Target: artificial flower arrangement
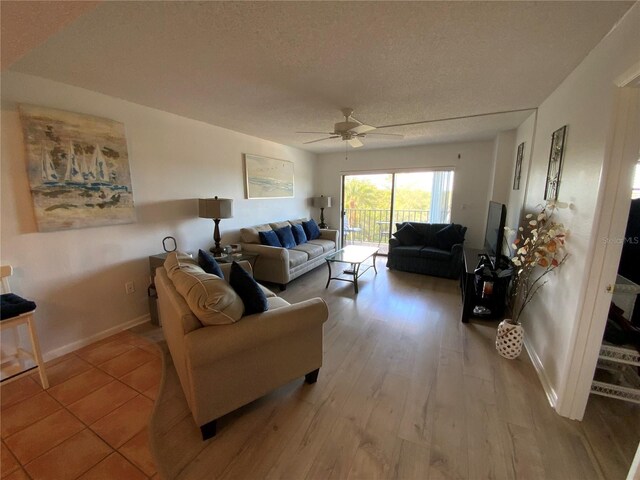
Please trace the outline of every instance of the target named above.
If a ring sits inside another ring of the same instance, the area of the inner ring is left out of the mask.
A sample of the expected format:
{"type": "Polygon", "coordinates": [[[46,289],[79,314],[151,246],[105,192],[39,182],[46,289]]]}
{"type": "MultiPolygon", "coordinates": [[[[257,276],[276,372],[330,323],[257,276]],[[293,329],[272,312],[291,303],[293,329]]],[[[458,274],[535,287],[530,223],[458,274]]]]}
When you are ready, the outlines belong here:
{"type": "MultiPolygon", "coordinates": [[[[511,245],[512,253],[511,261],[514,266],[514,274],[512,282],[511,298],[512,318],[507,322],[517,325],[523,311],[535,295],[547,282],[544,277],[564,263],[568,256],[565,250],[565,241],[568,233],[563,224],[553,221],[553,214],[557,208],[566,208],[566,204],[558,202],[549,202],[545,205],[539,206],[539,214],[527,214],[525,226],[518,229],[518,236],[511,245]]],[[[515,231],[506,227],[507,234],[514,235],[515,231]]]]}

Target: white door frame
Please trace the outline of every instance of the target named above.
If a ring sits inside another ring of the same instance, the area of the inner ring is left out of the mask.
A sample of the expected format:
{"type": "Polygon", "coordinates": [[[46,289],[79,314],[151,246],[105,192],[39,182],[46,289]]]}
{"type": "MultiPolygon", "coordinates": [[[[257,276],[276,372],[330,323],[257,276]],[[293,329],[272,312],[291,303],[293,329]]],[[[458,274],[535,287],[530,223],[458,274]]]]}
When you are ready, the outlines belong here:
{"type": "Polygon", "coordinates": [[[640,76],[640,65],[635,65],[635,75],[626,74],[628,79],[616,89],[612,122],[607,138],[602,174],[603,195],[601,203],[596,213],[597,221],[589,252],[592,264],[587,283],[585,299],[576,330],[574,347],[572,352],[561,402],[556,408],[559,414],[578,420],[582,419],[589,396],[612,296],[606,287],[614,285],[621,253],[630,205],[633,175],[640,148],[640,89],[633,87],[640,76]]]}

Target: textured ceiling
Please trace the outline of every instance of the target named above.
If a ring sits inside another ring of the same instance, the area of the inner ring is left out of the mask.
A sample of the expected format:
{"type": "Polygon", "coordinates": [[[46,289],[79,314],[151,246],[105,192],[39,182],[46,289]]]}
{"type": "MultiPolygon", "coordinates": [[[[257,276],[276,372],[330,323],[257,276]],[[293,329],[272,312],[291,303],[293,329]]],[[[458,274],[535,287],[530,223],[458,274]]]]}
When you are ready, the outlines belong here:
{"type": "MultiPolygon", "coordinates": [[[[332,131],[334,123],[341,120],[340,107],[353,107],[357,119],[376,126],[490,112],[537,107],[609,31],[634,2],[585,2],[103,2],[13,64],[11,70],[32,74],[103,93],[273,141],[317,152],[337,151],[346,148],[340,139],[302,145],[322,135],[299,134],[295,131],[332,131]]],[[[516,127],[529,113],[521,113],[384,129],[384,133],[403,133],[404,140],[364,138],[365,148],[372,148],[492,137],[497,131],[516,127]]]]}
{"type": "Polygon", "coordinates": [[[3,0],[0,4],[1,34],[1,44],[0,67],[5,69],[26,53],[42,43],[49,37],[69,24],[84,13],[94,8],[100,2],[94,1],[60,2],[42,1],[11,1],[3,0]]]}

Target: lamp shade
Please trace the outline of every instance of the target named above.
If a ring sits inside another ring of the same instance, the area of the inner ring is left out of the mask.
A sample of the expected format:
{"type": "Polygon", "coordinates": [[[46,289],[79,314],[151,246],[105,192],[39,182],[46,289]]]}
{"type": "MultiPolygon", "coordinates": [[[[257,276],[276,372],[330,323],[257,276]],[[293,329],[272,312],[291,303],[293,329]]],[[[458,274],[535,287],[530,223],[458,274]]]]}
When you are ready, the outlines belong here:
{"type": "Polygon", "coordinates": [[[218,198],[217,196],[213,198],[199,199],[199,217],[202,218],[219,219],[228,218],[232,218],[232,199],[218,198]]]}
{"type": "Polygon", "coordinates": [[[313,203],[314,207],[319,208],[327,208],[332,206],[332,197],[328,196],[329,197],[321,196],[320,197],[316,197],[313,199],[313,203]]]}

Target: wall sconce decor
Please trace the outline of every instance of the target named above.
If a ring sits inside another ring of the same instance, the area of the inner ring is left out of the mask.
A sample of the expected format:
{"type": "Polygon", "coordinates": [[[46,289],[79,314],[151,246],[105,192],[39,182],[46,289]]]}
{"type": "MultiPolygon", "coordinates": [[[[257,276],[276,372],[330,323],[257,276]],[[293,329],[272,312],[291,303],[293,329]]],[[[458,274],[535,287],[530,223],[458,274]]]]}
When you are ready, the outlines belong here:
{"type": "Polygon", "coordinates": [[[513,190],[519,190],[520,188],[521,172],[524,153],[524,147],[525,143],[523,142],[518,145],[517,151],[516,162],[514,177],[513,186],[513,190]]]}
{"type": "Polygon", "coordinates": [[[553,132],[551,146],[546,184],[544,198],[546,200],[557,200],[558,196],[559,184],[561,180],[561,176],[565,143],[566,143],[566,131],[567,127],[566,125],[553,132]]]}

